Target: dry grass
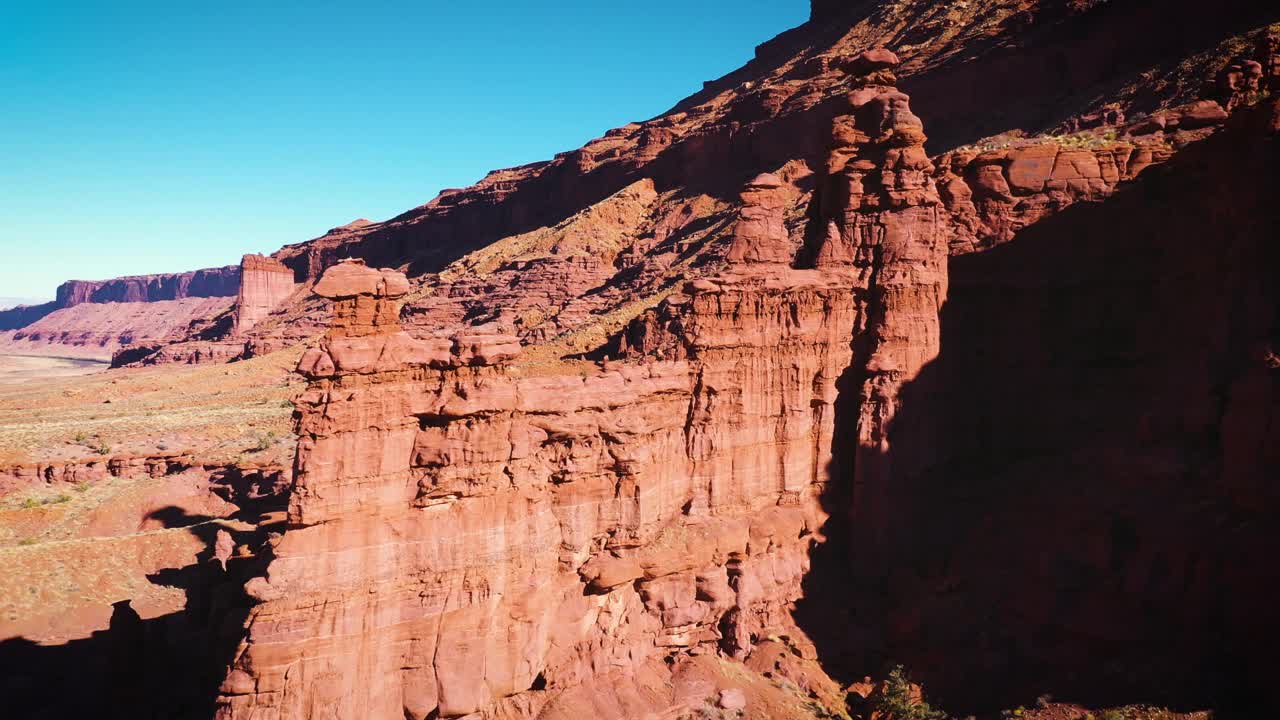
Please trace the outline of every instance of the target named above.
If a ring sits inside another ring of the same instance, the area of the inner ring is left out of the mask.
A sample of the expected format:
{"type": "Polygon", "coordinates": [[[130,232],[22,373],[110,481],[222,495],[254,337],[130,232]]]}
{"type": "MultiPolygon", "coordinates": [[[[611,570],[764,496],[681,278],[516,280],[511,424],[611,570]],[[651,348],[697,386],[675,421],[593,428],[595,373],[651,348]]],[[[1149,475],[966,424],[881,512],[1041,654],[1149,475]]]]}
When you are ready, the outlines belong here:
{"type": "Polygon", "coordinates": [[[670,288],[656,294],[628,303],[598,317],[592,322],[543,344],[527,347],[517,362],[518,366],[539,371],[554,371],[557,365],[566,371],[595,366],[593,362],[567,360],[566,356],[581,354],[600,347],[609,337],[623,329],[630,321],[648,309],[654,307],[675,292],[676,288],[670,288]]]}
{"type": "Polygon", "coordinates": [[[159,530],[122,537],[49,542],[0,549],[0,561],[10,570],[0,576],[0,637],[19,635],[47,641],[61,639],[64,635],[81,636],[94,627],[105,627],[113,602],[129,599],[144,616],[170,612],[183,606],[186,597],[182,589],[154,584],[145,575],[165,567],[183,567],[196,561],[197,555],[205,549],[205,543],[185,528],[159,530]]]}
{"type": "Polygon", "coordinates": [[[274,455],[289,451],[292,407],[289,401],[302,388],[302,381],[291,373],[300,354],[300,348],[238,363],[201,366],[166,366],[112,370],[72,377],[47,377],[13,385],[0,385],[0,464],[174,452],[191,453],[206,462],[229,462],[246,453],[254,462],[272,460],[274,455]],[[272,433],[278,440],[264,451],[255,450],[272,433]]]}
{"type": "Polygon", "coordinates": [[[544,227],[527,233],[506,237],[477,250],[452,263],[439,274],[440,279],[449,282],[466,275],[488,276],[507,263],[556,255],[565,256],[593,256],[610,263],[634,238],[630,234],[659,198],[650,180],[642,180],[629,185],[608,198],[587,208],[553,227],[544,227]]]}

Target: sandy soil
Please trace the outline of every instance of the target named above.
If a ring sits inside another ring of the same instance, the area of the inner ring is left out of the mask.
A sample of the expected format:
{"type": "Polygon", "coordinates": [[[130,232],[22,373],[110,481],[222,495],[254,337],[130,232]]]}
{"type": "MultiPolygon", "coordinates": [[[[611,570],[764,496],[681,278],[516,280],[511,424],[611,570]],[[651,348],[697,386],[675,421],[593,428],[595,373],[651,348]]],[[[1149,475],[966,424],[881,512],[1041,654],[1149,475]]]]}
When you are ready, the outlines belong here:
{"type": "Polygon", "coordinates": [[[143,455],[173,452],[191,453],[202,461],[227,462],[243,456],[258,465],[287,459],[293,444],[290,399],[302,389],[302,380],[293,373],[301,348],[233,364],[196,366],[163,366],[106,370],[103,365],[83,366],[76,361],[0,356],[6,367],[16,368],[13,382],[0,382],[0,465],[118,455],[143,455]]]}
{"type": "Polygon", "coordinates": [[[12,355],[0,355],[0,385],[20,384],[43,379],[69,377],[90,374],[103,371],[109,367],[107,363],[86,360],[66,358],[12,355]]]}

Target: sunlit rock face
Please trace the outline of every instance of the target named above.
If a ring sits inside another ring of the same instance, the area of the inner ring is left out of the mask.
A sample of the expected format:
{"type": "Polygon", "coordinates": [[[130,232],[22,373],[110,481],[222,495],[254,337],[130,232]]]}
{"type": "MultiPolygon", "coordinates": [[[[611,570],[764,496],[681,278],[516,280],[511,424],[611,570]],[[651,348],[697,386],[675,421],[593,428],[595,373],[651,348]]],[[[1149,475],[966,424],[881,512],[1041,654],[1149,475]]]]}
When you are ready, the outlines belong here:
{"type": "MultiPolygon", "coordinates": [[[[300,440],[287,531],[272,544],[269,570],[246,587],[258,603],[219,697],[220,718],[398,717],[627,717],[695,711],[706,693],[689,678],[712,667],[735,669],[747,686],[767,670],[820,699],[839,697],[824,660],[852,657],[870,672],[885,655],[907,660],[964,706],[997,702],[999,679],[1015,678],[1019,693],[1059,676],[1070,688],[1103,691],[1125,681],[1174,697],[1148,674],[1065,670],[1090,654],[1117,652],[1113,641],[1075,636],[1053,620],[1056,612],[1130,642],[1214,611],[1198,594],[1185,617],[1160,604],[1165,570],[1201,594],[1209,576],[1234,583],[1271,575],[1253,559],[1238,560],[1247,534],[1213,545],[1208,576],[1170,533],[1169,517],[1186,518],[1204,495],[1250,513],[1275,501],[1250,463],[1263,453],[1271,404],[1265,352],[1268,290],[1255,273],[1270,260],[1245,212],[1187,226],[1233,239],[1209,253],[1175,220],[1152,221],[1174,243],[1138,242],[1133,197],[1178,197],[1193,207],[1211,177],[1251,208],[1272,182],[1267,161],[1275,109],[1260,100],[1194,100],[1130,119],[1113,107],[1069,119],[1094,134],[1074,142],[1041,136],[927,155],[925,125],[896,80],[906,70],[897,53],[878,47],[800,62],[788,72],[838,74],[788,131],[755,137],[754,172],[717,175],[715,201],[665,197],[663,183],[617,171],[629,182],[556,225],[504,237],[496,257],[472,256],[427,281],[333,256],[354,248],[370,260],[399,258],[404,245],[387,229],[343,228],[284,259],[302,263],[329,312],[329,329],[298,365],[310,386],[297,402],[300,440]],[[1151,331],[1111,354],[1126,317],[1158,327],[1178,294],[1149,271],[1124,280],[1144,253],[1154,266],[1182,278],[1199,262],[1226,263],[1248,292],[1205,289],[1197,328],[1243,309],[1243,330],[1184,362],[1151,331]],[[704,246],[671,247],[662,273],[696,257],[698,270],[584,353],[540,353],[542,342],[570,335],[613,309],[608,278],[660,278],[653,249],[700,221],[718,227],[704,246]],[[1070,580],[1035,564],[1045,556],[1097,582],[1107,567],[1120,576],[1099,598],[1139,598],[1157,613],[1105,612],[1078,598],[1070,580]],[[1107,398],[1074,381],[1073,368],[1089,368],[1124,406],[1105,416],[1115,448],[1082,429],[1107,398]],[[1165,387],[1153,412],[1138,412],[1141,377],[1196,378],[1185,405],[1165,387]],[[846,615],[808,613],[822,579],[847,592],[846,615]],[[1088,500],[1060,495],[1074,462],[1094,467],[1088,500]],[[1168,181],[1182,154],[1202,168],[1200,192],[1168,181]],[[574,309],[551,322],[528,321],[528,297],[574,309]],[[1192,151],[1211,140],[1236,151],[1218,166],[1192,151]],[[1231,470],[1205,473],[1189,496],[1170,479],[1218,465],[1231,470]],[[481,268],[501,299],[489,305],[468,268],[481,268]],[[1106,321],[1064,321],[1076,300],[1106,321]],[[1046,541],[1036,525],[1087,539],[1078,544],[1046,541]],[[1004,437],[1053,460],[1000,452],[1004,437]],[[1148,440],[1166,451],[1168,465],[1142,454],[1148,440]],[[993,570],[997,556],[1019,569],[1015,578],[993,570]],[[966,660],[988,671],[980,682],[966,678],[966,660]],[[1035,318],[1056,317],[1068,344],[1035,318]],[[1036,656],[1033,637],[1062,641],[1036,656]],[[1006,528],[1019,528],[1012,549],[998,541],[1006,528]],[[1165,503],[1158,512],[1143,504],[1144,490],[1165,503]],[[1203,443],[1175,443],[1189,427],[1203,443]],[[776,661],[779,642],[796,661],[776,661]],[[1114,248],[1099,243],[1124,227],[1114,248]],[[492,323],[468,323],[479,308],[492,323]],[[1011,616],[1024,634],[1006,636],[1011,616]],[[1145,532],[1169,542],[1133,541],[1145,532]]],[[[655,128],[628,128],[559,163],[589,175],[615,160],[658,162],[678,153],[627,154],[672,139],[655,128]]],[[[518,197],[504,175],[479,190],[450,192],[421,214],[518,197]]],[[[1205,635],[1186,632],[1169,657],[1207,658],[1205,635]]],[[[1238,601],[1219,626],[1243,638],[1252,604],[1238,601]]],[[[706,157],[688,148],[682,172],[706,171],[706,157]]],[[[697,139],[713,158],[721,151],[711,133],[697,139]]],[[[510,171],[536,185],[546,169],[510,171]]]]}
{"type": "MultiPolygon", "coordinates": [[[[523,364],[515,337],[481,334],[416,339],[400,328],[398,304],[410,288],[403,274],[346,261],[325,272],[314,292],[333,301],[333,324],[319,345],[301,358],[310,389],[298,400],[300,442],[289,529],[274,547],[271,568],[247,590],[261,601],[221,700],[223,717],[338,717],[569,716],[587,698],[630,698],[594,708],[603,716],[623,717],[680,706],[671,696],[644,697],[634,679],[655,674],[675,688],[674,669],[700,655],[748,663],[767,637],[787,636],[813,660],[813,648],[791,614],[826,516],[820,500],[830,476],[838,388],[854,371],[864,403],[858,433],[870,443],[891,418],[890,395],[936,352],[938,308],[945,293],[946,236],[919,120],[892,83],[893,54],[881,51],[855,62],[846,114],[838,116],[819,200],[816,244],[796,269],[797,248],[782,218],[799,195],[776,175],[761,175],[743,189],[723,273],[692,282],[631,324],[600,363],[523,364]]],[[[825,696],[836,686],[812,667],[796,678],[825,696]]]]}
{"type": "Polygon", "coordinates": [[[251,329],[265,318],[295,291],[293,271],[277,260],[259,255],[244,255],[241,264],[241,280],[235,310],[235,333],[244,333],[251,329]]]}

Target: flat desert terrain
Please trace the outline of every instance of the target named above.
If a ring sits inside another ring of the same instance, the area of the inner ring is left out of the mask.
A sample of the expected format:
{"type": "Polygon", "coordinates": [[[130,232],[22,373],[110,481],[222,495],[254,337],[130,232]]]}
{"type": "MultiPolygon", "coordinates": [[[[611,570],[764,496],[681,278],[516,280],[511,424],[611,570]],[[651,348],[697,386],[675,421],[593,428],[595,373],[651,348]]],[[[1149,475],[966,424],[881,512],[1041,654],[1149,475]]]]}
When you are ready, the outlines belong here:
{"type": "Polygon", "coordinates": [[[102,371],[108,367],[108,363],[86,360],[51,357],[12,355],[0,355],[0,385],[21,384],[36,380],[84,375],[102,371]]]}

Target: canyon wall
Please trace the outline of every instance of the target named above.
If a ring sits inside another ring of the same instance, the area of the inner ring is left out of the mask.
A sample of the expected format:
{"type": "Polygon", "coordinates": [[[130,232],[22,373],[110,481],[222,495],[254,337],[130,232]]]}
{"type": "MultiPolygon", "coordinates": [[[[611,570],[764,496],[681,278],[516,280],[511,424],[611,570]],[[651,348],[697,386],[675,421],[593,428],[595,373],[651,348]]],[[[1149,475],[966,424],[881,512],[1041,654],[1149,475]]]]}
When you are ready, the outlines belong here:
{"type": "Polygon", "coordinates": [[[108,360],[123,347],[134,345],[155,345],[185,336],[193,326],[228,309],[241,286],[241,269],[237,265],[179,273],[123,277],[101,281],[68,281],[58,287],[55,301],[36,306],[25,306],[0,311],[0,352],[79,357],[108,360]]]}
{"type": "Polygon", "coordinates": [[[237,295],[240,284],[240,267],[234,265],[179,273],[121,277],[100,281],[69,280],[57,288],[56,303],[63,308],[85,303],[124,303],[151,302],[189,298],[228,297],[237,295]]]}
{"type": "MultiPolygon", "coordinates": [[[[402,274],[345,261],[327,271],[313,290],[334,301],[333,326],[299,366],[312,382],[298,402],[300,442],[287,531],[273,547],[267,574],[246,587],[258,605],[220,701],[222,718],[407,717],[627,717],[695,709],[702,700],[679,697],[678,670],[701,656],[739,664],[745,674],[773,666],[777,636],[788,638],[799,658],[814,659],[813,646],[790,614],[826,518],[820,500],[828,481],[840,384],[856,364],[854,391],[868,399],[859,434],[878,437],[892,417],[888,396],[936,353],[938,307],[945,296],[946,228],[918,120],[893,84],[891,52],[859,57],[825,172],[816,257],[809,268],[791,268],[796,245],[782,222],[790,194],[776,175],[760,176],[744,189],[723,273],[692,282],[641,319],[626,336],[646,338],[648,357],[620,345],[617,360],[523,364],[515,337],[477,334],[415,339],[401,329],[397,301],[411,288],[402,274]],[[934,339],[934,350],[905,343],[919,331],[934,339]]],[[[815,665],[787,675],[807,696],[842,705],[834,686],[815,665]]],[[[781,716],[812,716],[802,705],[781,716]]]]}
{"type": "Polygon", "coordinates": [[[1015,240],[985,252],[954,255],[949,262],[950,296],[940,316],[941,354],[902,389],[877,463],[894,468],[870,500],[855,497],[850,520],[850,579],[862,623],[882,634],[864,663],[887,657],[907,664],[954,707],[986,710],[1023,703],[1040,692],[1101,704],[1144,698],[1185,707],[1212,703],[1225,714],[1275,707],[1271,684],[1277,666],[1263,639],[1280,635],[1261,589],[1280,582],[1274,561],[1280,538],[1263,518],[1278,508],[1276,424],[1280,291],[1275,283],[1277,215],[1269,205],[1280,189],[1280,108],[1274,100],[1237,112],[1222,130],[1142,175],[1106,202],[1074,206],[1019,232],[1015,240]]]}
{"type": "Polygon", "coordinates": [[[235,313],[235,333],[244,333],[260,322],[295,291],[293,271],[275,259],[258,255],[244,255],[240,268],[240,281],[235,313]]]}
{"type": "Polygon", "coordinates": [[[153,346],[183,335],[193,325],[230,310],[234,298],[224,297],[190,297],[182,299],[150,302],[108,303],[87,302],[56,310],[21,328],[0,334],[0,352],[6,353],[76,357],[108,361],[121,349],[133,345],[153,346]]]}
{"type": "Polygon", "coordinates": [[[1260,588],[1274,584],[1276,443],[1275,219],[1278,40],[1256,24],[1269,10],[1256,3],[1033,2],[903,3],[813,2],[814,22],[759,47],[752,61],[659,117],[623,127],[551,161],[502,171],[383,223],[357,221],[259,262],[267,272],[239,335],[231,312],[148,354],[165,362],[234,358],[316,340],[299,365],[310,386],[297,402],[298,453],[286,520],[236,546],[255,559],[247,624],[221,627],[229,667],[216,694],[220,718],[394,717],[556,718],[661,716],[737,710],[763,717],[823,717],[843,708],[846,683],[904,662],[952,712],[994,712],[1054,693],[1093,703],[1142,700],[1231,709],[1273,705],[1268,638],[1278,635],[1260,588]],[[315,288],[287,298],[280,263],[315,288]]]}
{"type": "Polygon", "coordinates": [[[680,690],[680,669],[700,658],[739,664],[748,678],[779,636],[818,665],[779,672],[825,699],[832,674],[906,660],[956,707],[987,712],[1057,688],[1097,701],[1144,697],[1171,702],[1257,701],[1265,673],[1222,674],[1219,663],[1261,662],[1244,637],[1272,629],[1249,597],[1215,602],[1213,589],[1267,578],[1272,534],[1231,524],[1275,502],[1256,463],[1270,429],[1269,375],[1276,297],[1264,279],[1275,259],[1262,241],[1275,222],[1253,203],[1273,191],[1275,102],[1243,105],[1231,118],[1217,102],[1203,101],[1065,143],[1051,138],[927,157],[922,123],[895,84],[896,55],[873,49],[840,64],[847,78],[818,168],[801,158],[745,183],[735,204],[719,271],[686,283],[637,317],[591,358],[545,360],[494,329],[407,334],[397,304],[412,288],[404,275],[345,261],[326,272],[314,290],[334,302],[332,327],[299,366],[312,382],[299,401],[299,451],[288,525],[265,575],[247,586],[258,604],[220,698],[220,717],[572,717],[694,711],[680,690]],[[1221,285],[1200,283],[1199,322],[1172,320],[1191,267],[1222,267],[1221,285]],[[1211,504],[1213,542],[1191,541],[1179,532],[1211,504]],[[1165,197],[1202,213],[1154,220],[1165,197]],[[1174,353],[1167,343],[1179,335],[1208,354],[1174,353]],[[1199,621],[1205,626],[1165,638],[1161,633],[1199,621]]]}

